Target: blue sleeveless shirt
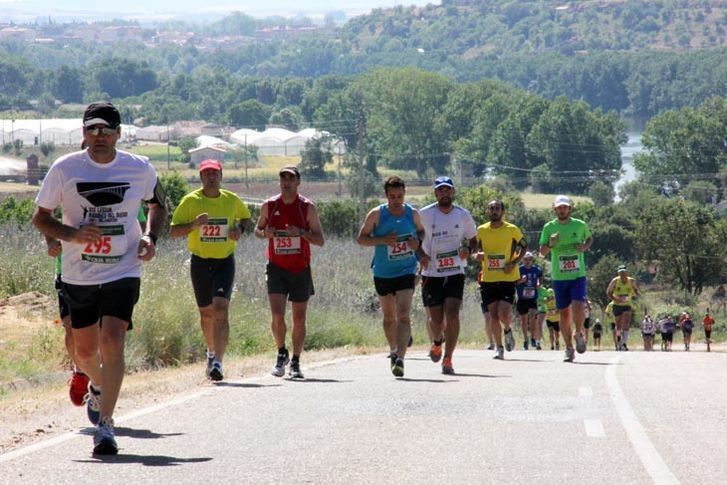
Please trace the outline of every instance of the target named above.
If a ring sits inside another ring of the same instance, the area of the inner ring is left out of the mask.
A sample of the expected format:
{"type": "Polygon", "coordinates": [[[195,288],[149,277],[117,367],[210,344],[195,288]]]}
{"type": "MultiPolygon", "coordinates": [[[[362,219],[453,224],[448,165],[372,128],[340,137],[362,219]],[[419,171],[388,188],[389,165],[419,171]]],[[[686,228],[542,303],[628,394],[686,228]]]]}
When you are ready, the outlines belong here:
{"type": "Polygon", "coordinates": [[[385,278],[393,278],[416,273],[417,259],[413,250],[409,248],[405,241],[410,237],[416,239],[417,235],[413,215],[412,207],[404,203],[404,213],[399,216],[395,216],[390,213],[385,203],[379,206],[379,222],[372,233],[373,237],[381,237],[394,231],[398,237],[397,245],[392,246],[381,244],[375,246],[374,255],[371,265],[374,277],[385,278]]]}

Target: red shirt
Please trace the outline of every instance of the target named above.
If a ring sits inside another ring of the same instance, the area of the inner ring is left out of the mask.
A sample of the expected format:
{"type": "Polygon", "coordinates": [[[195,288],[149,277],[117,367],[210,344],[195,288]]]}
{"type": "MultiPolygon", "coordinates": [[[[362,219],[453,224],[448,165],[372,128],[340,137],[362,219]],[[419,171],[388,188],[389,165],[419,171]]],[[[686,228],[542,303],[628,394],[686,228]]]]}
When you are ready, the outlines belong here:
{"type": "Polygon", "coordinates": [[[703,323],[705,330],[711,331],[714,323],[714,319],[710,316],[712,315],[708,315],[703,318],[703,323]]]}
{"type": "Polygon", "coordinates": [[[296,200],[289,204],[284,203],[280,194],[266,201],[268,212],[268,223],[275,230],[276,236],[270,240],[266,253],[267,258],[270,263],[293,273],[303,272],[310,264],[310,246],[308,241],[301,237],[288,235],[285,228],[289,225],[310,230],[307,220],[308,208],[312,202],[298,193],[296,200]]]}

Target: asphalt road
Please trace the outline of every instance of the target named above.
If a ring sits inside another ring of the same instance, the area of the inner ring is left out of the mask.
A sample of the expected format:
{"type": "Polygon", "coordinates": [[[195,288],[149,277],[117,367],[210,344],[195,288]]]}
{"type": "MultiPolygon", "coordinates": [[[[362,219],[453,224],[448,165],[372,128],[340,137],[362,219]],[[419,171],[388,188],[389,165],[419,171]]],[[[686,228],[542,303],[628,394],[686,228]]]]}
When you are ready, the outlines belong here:
{"type": "Polygon", "coordinates": [[[94,458],[90,427],[0,455],[0,483],[284,483],[609,483],[727,483],[727,451],[727,359],[725,353],[687,352],[587,352],[571,364],[562,363],[562,352],[515,351],[507,354],[505,362],[493,361],[491,351],[458,351],[453,362],[458,375],[445,377],[423,352],[413,352],[406,361],[406,377],[394,379],[382,354],[336,361],[303,368],[307,378],[304,382],[261,376],[205,387],[193,393],[162,398],[161,404],[116,417],[117,439],[122,450],[116,457],[94,458]]]}

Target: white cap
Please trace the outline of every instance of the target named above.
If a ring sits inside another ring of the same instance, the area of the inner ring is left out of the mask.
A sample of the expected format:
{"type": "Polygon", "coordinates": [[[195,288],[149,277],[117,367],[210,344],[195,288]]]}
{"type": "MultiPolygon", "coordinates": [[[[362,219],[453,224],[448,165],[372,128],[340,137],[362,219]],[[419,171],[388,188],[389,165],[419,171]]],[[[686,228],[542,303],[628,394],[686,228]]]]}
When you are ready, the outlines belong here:
{"type": "Polygon", "coordinates": [[[564,205],[571,207],[572,203],[570,198],[564,195],[557,195],[554,202],[552,207],[558,207],[564,205]]]}
{"type": "Polygon", "coordinates": [[[524,258],[534,258],[534,254],[532,252],[528,251],[527,251],[524,256],[524,258]]]}

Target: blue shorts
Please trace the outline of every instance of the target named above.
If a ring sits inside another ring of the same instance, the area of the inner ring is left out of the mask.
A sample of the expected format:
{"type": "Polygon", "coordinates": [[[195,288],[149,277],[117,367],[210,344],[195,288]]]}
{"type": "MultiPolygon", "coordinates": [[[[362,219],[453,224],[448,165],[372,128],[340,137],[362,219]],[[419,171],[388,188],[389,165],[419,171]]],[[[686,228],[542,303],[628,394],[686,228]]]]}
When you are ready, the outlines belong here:
{"type": "Polygon", "coordinates": [[[574,301],[586,302],[587,284],[586,277],[584,276],[573,280],[552,281],[552,285],[555,295],[557,309],[561,310],[566,308],[574,301]]]}

